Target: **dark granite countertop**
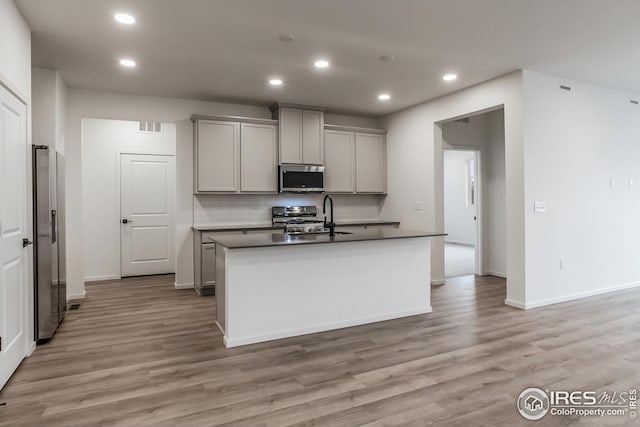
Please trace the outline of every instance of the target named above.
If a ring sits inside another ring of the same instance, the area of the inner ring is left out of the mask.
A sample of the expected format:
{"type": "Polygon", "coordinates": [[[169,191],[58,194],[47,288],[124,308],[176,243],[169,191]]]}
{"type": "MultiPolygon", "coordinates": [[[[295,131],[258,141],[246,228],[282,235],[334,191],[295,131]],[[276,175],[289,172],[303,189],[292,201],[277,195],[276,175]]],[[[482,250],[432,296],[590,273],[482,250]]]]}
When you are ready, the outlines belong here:
{"type": "MultiPolygon", "coordinates": [[[[191,226],[192,230],[204,232],[205,231],[232,231],[255,230],[272,230],[281,228],[275,226],[270,223],[262,223],[260,224],[232,225],[213,225],[191,226]]],[[[401,223],[397,221],[375,220],[361,220],[357,221],[338,221],[336,225],[338,227],[357,226],[380,225],[398,225],[401,223]]]]}
{"type": "Polygon", "coordinates": [[[192,230],[197,231],[232,231],[255,230],[270,230],[281,229],[281,227],[277,227],[270,223],[264,223],[262,224],[257,224],[235,225],[220,225],[198,226],[191,226],[192,230]]]}
{"type": "Polygon", "coordinates": [[[398,221],[374,220],[361,220],[359,221],[338,221],[336,224],[337,227],[356,226],[365,226],[386,225],[398,225],[401,223],[398,221]]]}
{"type": "Polygon", "coordinates": [[[382,228],[380,229],[364,230],[347,234],[341,234],[331,237],[327,234],[313,234],[289,235],[282,233],[265,233],[242,235],[221,234],[220,236],[212,237],[211,240],[230,249],[236,249],[266,247],[285,246],[308,244],[327,244],[377,240],[444,236],[446,234],[426,231],[410,230],[391,228],[382,228]]]}

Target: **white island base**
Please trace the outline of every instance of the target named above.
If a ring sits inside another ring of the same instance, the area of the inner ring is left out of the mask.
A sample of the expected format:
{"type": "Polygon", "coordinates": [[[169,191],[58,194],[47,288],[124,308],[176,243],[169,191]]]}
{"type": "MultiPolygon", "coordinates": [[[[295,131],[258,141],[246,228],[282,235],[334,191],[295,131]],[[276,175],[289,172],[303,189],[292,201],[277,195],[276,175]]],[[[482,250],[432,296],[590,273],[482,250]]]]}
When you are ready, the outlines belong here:
{"type": "Polygon", "coordinates": [[[225,247],[218,241],[216,287],[217,323],[224,335],[224,346],[232,347],[415,315],[431,312],[430,297],[430,237],[414,237],[409,238],[316,244],[303,244],[242,248],[225,247]]]}

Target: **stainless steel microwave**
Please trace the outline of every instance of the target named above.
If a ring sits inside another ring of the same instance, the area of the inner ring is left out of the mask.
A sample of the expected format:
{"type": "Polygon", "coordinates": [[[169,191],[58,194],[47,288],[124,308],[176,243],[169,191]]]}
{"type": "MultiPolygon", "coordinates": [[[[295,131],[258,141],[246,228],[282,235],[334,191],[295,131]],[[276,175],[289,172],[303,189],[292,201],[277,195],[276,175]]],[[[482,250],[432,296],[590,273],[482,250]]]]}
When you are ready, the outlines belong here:
{"type": "Polygon", "coordinates": [[[279,192],[292,192],[301,193],[324,192],[324,175],[325,167],[317,165],[284,164],[279,166],[279,192]]]}

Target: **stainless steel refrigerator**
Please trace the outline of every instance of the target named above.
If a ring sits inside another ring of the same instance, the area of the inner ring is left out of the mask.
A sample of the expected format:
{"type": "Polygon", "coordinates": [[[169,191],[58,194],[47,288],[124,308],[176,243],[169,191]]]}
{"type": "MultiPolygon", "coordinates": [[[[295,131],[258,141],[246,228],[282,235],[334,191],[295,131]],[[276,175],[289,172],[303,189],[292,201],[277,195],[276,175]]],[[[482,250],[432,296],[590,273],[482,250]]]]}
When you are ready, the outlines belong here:
{"type": "Polygon", "coordinates": [[[64,157],[59,153],[53,152],[46,146],[33,145],[33,214],[35,243],[34,260],[35,338],[38,344],[45,343],[51,339],[64,317],[66,309],[66,265],[64,231],[64,157]]]}

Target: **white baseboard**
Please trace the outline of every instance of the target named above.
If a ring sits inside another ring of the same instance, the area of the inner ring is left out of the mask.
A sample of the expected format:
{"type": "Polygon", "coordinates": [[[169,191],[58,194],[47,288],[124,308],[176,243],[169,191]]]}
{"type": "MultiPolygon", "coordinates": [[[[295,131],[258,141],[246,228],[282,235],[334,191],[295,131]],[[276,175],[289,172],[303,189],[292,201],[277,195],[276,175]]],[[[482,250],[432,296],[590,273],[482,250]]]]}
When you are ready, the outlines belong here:
{"type": "Polygon", "coordinates": [[[640,282],[633,282],[631,283],[623,284],[605,288],[571,294],[563,296],[541,300],[536,301],[529,303],[524,303],[511,300],[505,299],[504,304],[517,308],[527,310],[546,306],[566,302],[594,296],[627,289],[638,287],[640,286],[640,282]]]}
{"type": "Polygon", "coordinates": [[[118,280],[122,278],[118,275],[105,275],[101,276],[93,276],[85,277],[84,281],[87,282],[91,282],[109,280],[118,280]]]}
{"type": "Polygon", "coordinates": [[[489,270],[485,270],[483,273],[485,274],[483,275],[490,275],[502,278],[507,278],[507,276],[505,272],[489,270]]]}
{"type": "Polygon", "coordinates": [[[526,305],[523,303],[508,299],[505,299],[504,301],[505,305],[506,305],[520,309],[526,310],[526,305]]]}
{"type": "Polygon", "coordinates": [[[445,240],[445,243],[448,243],[460,245],[474,247],[474,245],[473,243],[460,241],[454,240],[445,240]]]}
{"type": "Polygon", "coordinates": [[[432,312],[432,306],[390,313],[386,313],[379,315],[323,324],[313,326],[304,328],[295,328],[284,331],[278,331],[267,334],[228,339],[225,334],[223,338],[224,345],[228,348],[256,343],[291,337],[337,329],[383,321],[416,315],[426,314],[432,312]]]}
{"type": "Polygon", "coordinates": [[[85,289],[82,293],[78,294],[68,294],[67,297],[67,302],[71,301],[72,300],[84,299],[86,296],[86,291],[85,289]]]}
{"type": "Polygon", "coordinates": [[[174,283],[174,289],[178,290],[185,289],[193,289],[194,287],[194,283],[185,283],[177,284],[179,283],[174,283]]]}
{"type": "Polygon", "coordinates": [[[545,306],[570,301],[580,299],[603,294],[636,287],[640,286],[640,282],[631,282],[633,283],[628,283],[605,288],[597,289],[558,297],[540,300],[525,304],[525,309],[531,309],[545,306]]]}
{"type": "Polygon", "coordinates": [[[37,345],[36,341],[32,341],[30,344],[29,353],[28,351],[27,357],[31,356],[35,349],[36,349],[36,345],[37,345]]]}
{"type": "Polygon", "coordinates": [[[432,279],[431,282],[432,285],[441,285],[445,284],[445,279],[432,279]]]}

